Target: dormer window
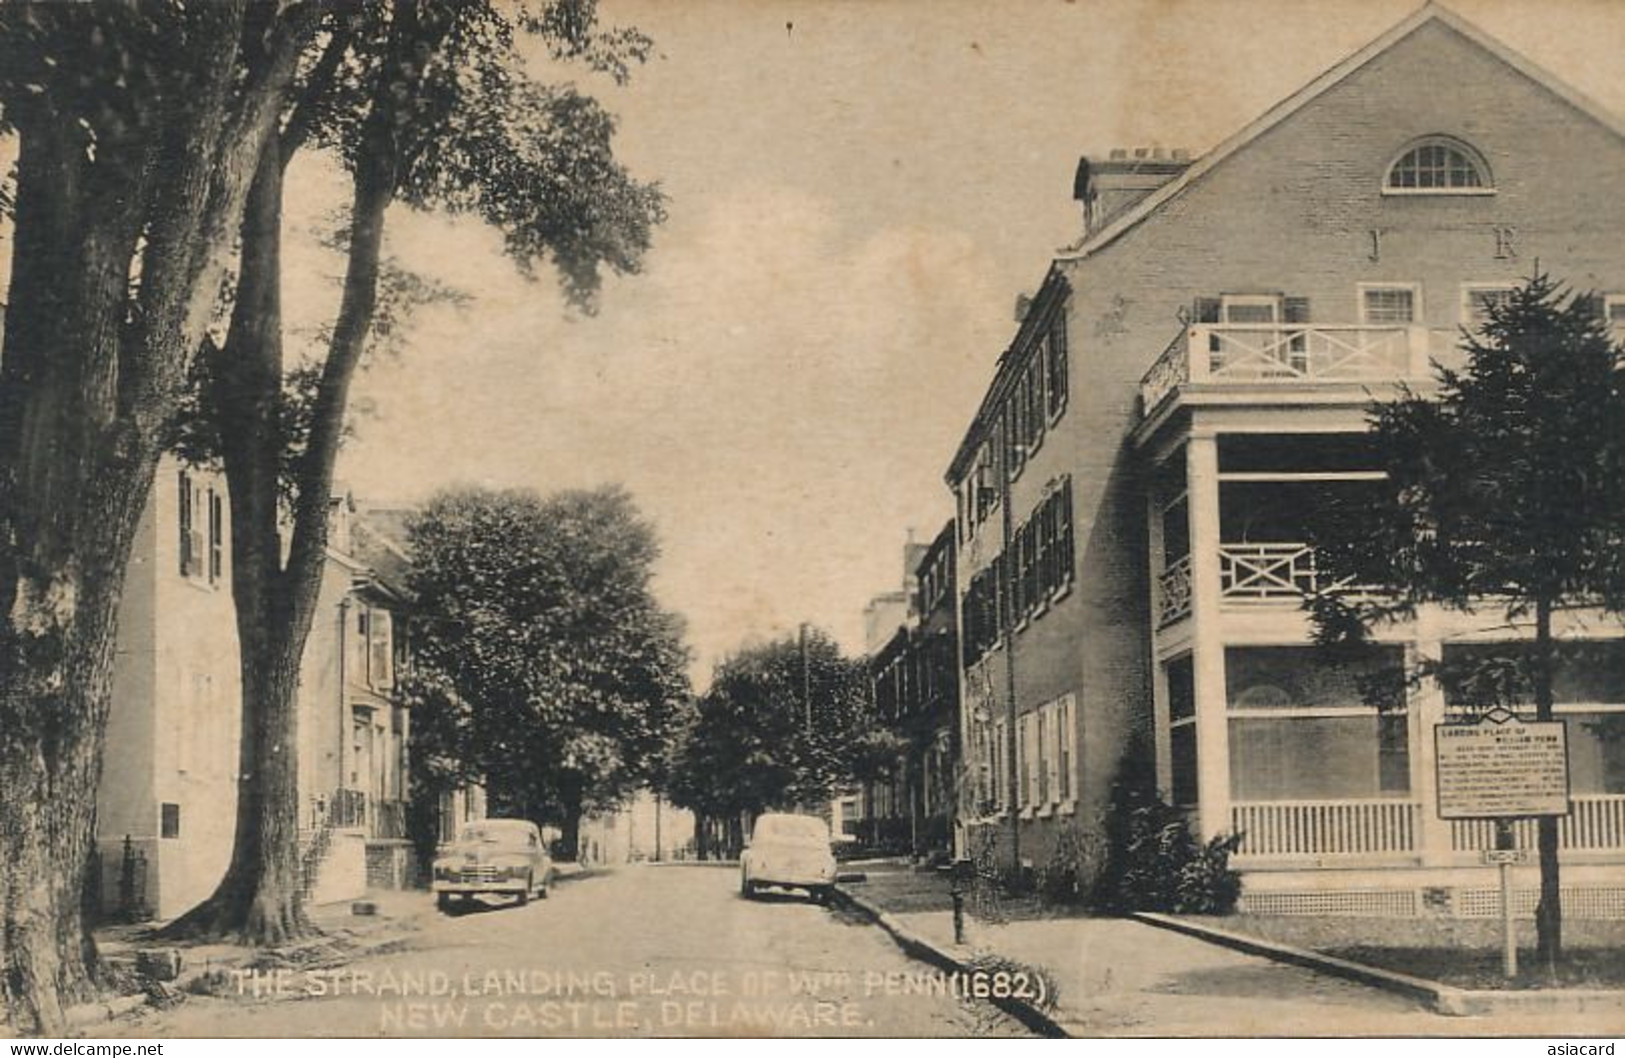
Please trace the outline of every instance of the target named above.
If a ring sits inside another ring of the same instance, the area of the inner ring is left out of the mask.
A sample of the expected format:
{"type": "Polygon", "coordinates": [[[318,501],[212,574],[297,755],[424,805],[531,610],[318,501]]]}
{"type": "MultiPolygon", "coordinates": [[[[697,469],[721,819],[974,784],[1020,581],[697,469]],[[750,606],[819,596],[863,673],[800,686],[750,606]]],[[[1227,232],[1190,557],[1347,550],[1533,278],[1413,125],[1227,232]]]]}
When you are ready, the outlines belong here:
{"type": "Polygon", "coordinates": [[[1492,194],[1494,189],[1487,165],[1477,151],[1461,141],[1446,137],[1435,136],[1410,144],[1388,168],[1383,192],[1395,194],[1492,194]]]}

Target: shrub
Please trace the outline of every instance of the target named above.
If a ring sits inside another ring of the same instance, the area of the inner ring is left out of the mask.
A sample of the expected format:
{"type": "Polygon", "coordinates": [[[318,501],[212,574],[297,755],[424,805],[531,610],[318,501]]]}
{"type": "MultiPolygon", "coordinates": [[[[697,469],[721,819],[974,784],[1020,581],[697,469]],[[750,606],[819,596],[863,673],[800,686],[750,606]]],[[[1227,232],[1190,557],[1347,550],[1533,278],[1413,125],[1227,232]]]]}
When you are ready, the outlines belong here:
{"type": "Polygon", "coordinates": [[[1074,824],[1060,830],[1048,858],[1037,870],[1036,883],[1038,894],[1046,903],[1071,906],[1084,903],[1089,893],[1088,879],[1095,877],[1100,868],[1103,855],[1099,833],[1074,824]]]}
{"type": "Polygon", "coordinates": [[[1115,788],[1106,824],[1107,857],[1090,901],[1099,909],[1115,913],[1139,911],[1209,914],[1225,914],[1233,911],[1241,890],[1240,874],[1227,865],[1241,839],[1240,835],[1221,835],[1204,844],[1192,834],[1183,812],[1165,803],[1142,783],[1121,779],[1115,788]]]}

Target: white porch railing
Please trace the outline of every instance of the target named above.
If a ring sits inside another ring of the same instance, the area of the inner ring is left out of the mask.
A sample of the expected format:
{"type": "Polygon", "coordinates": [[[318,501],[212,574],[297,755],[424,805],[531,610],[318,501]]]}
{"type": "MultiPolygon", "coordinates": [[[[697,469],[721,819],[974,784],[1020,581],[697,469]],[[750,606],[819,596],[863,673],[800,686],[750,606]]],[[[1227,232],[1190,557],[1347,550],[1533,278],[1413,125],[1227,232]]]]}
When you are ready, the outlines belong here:
{"type": "Polygon", "coordinates": [[[1394,381],[1427,377],[1430,356],[1447,350],[1454,336],[1417,325],[1299,324],[1197,324],[1189,327],[1161,354],[1141,381],[1142,410],[1148,414],[1182,383],[1223,382],[1249,383],[1394,381]]]}
{"type": "Polygon", "coordinates": [[[1231,827],[1244,836],[1236,854],[1249,859],[1349,857],[1413,853],[1417,849],[1419,806],[1416,802],[1393,799],[1362,800],[1241,802],[1231,804],[1231,827]]]}
{"type": "MultiPolygon", "coordinates": [[[[1560,848],[1569,850],[1625,852],[1625,795],[1580,795],[1571,798],[1571,813],[1559,823],[1560,848]]],[[[1493,848],[1495,843],[1493,822],[1485,820],[1457,821],[1451,822],[1451,845],[1453,851],[1462,852],[1493,848]]],[[[1515,842],[1519,848],[1534,848],[1536,844],[1536,822],[1530,818],[1514,823],[1515,842]]]]}
{"type": "Polygon", "coordinates": [[[1228,600],[1272,600],[1297,601],[1323,587],[1332,587],[1336,584],[1322,584],[1322,575],[1317,571],[1315,550],[1307,544],[1283,542],[1279,543],[1228,543],[1219,545],[1221,596],[1228,600]]]}
{"type": "Polygon", "coordinates": [[[1188,554],[1176,560],[1165,568],[1159,576],[1157,601],[1158,627],[1164,627],[1186,616],[1191,612],[1192,598],[1191,560],[1188,554]]]}

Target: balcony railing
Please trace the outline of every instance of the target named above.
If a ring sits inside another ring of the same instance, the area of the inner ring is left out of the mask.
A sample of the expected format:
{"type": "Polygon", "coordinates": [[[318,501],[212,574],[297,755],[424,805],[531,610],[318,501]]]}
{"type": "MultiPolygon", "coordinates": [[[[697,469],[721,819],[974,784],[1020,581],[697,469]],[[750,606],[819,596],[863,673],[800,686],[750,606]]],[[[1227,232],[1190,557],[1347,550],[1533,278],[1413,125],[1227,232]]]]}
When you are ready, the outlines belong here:
{"type": "MultiPolygon", "coordinates": [[[[1580,851],[1625,851],[1625,795],[1579,795],[1571,798],[1571,812],[1559,822],[1559,840],[1561,849],[1580,851]]],[[[1454,851],[1469,852],[1495,847],[1495,827],[1492,821],[1478,820],[1451,822],[1451,846],[1454,851]]],[[[1536,843],[1536,822],[1530,818],[1514,823],[1515,842],[1519,848],[1534,848],[1536,843]]]]}
{"type": "Polygon", "coordinates": [[[1317,569],[1315,550],[1307,544],[1289,542],[1267,543],[1222,543],[1219,550],[1221,596],[1226,600],[1297,601],[1320,590],[1346,584],[1347,580],[1331,582],[1317,569]]]}
{"type": "Polygon", "coordinates": [[[1397,381],[1428,376],[1430,357],[1447,358],[1454,332],[1436,331],[1417,325],[1249,324],[1200,324],[1187,327],[1153,364],[1140,383],[1143,413],[1150,413],[1183,383],[1249,383],[1397,381]]]}
{"type": "Polygon", "coordinates": [[[1188,554],[1179,558],[1166,567],[1159,576],[1157,601],[1158,627],[1165,627],[1190,614],[1192,606],[1191,560],[1188,554]]]}
{"type": "Polygon", "coordinates": [[[1284,859],[1380,856],[1410,854],[1417,850],[1420,805],[1416,802],[1394,799],[1252,802],[1231,804],[1231,827],[1244,836],[1236,854],[1251,859],[1284,859]]]}

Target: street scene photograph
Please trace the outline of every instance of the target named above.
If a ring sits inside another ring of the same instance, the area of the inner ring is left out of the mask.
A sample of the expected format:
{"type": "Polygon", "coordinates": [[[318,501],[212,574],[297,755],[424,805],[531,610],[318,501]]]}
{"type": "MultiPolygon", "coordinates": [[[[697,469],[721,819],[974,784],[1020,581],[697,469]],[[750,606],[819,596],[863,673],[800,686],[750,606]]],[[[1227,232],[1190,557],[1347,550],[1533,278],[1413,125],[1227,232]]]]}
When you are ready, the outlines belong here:
{"type": "Polygon", "coordinates": [[[1537,1055],[1609,1055],[1625,1029],[1625,75],[1625,3],[1575,0],[0,0],[0,1037],[13,1055],[163,1056],[162,1041],[709,1038],[1467,1041],[1537,1055]]]}

